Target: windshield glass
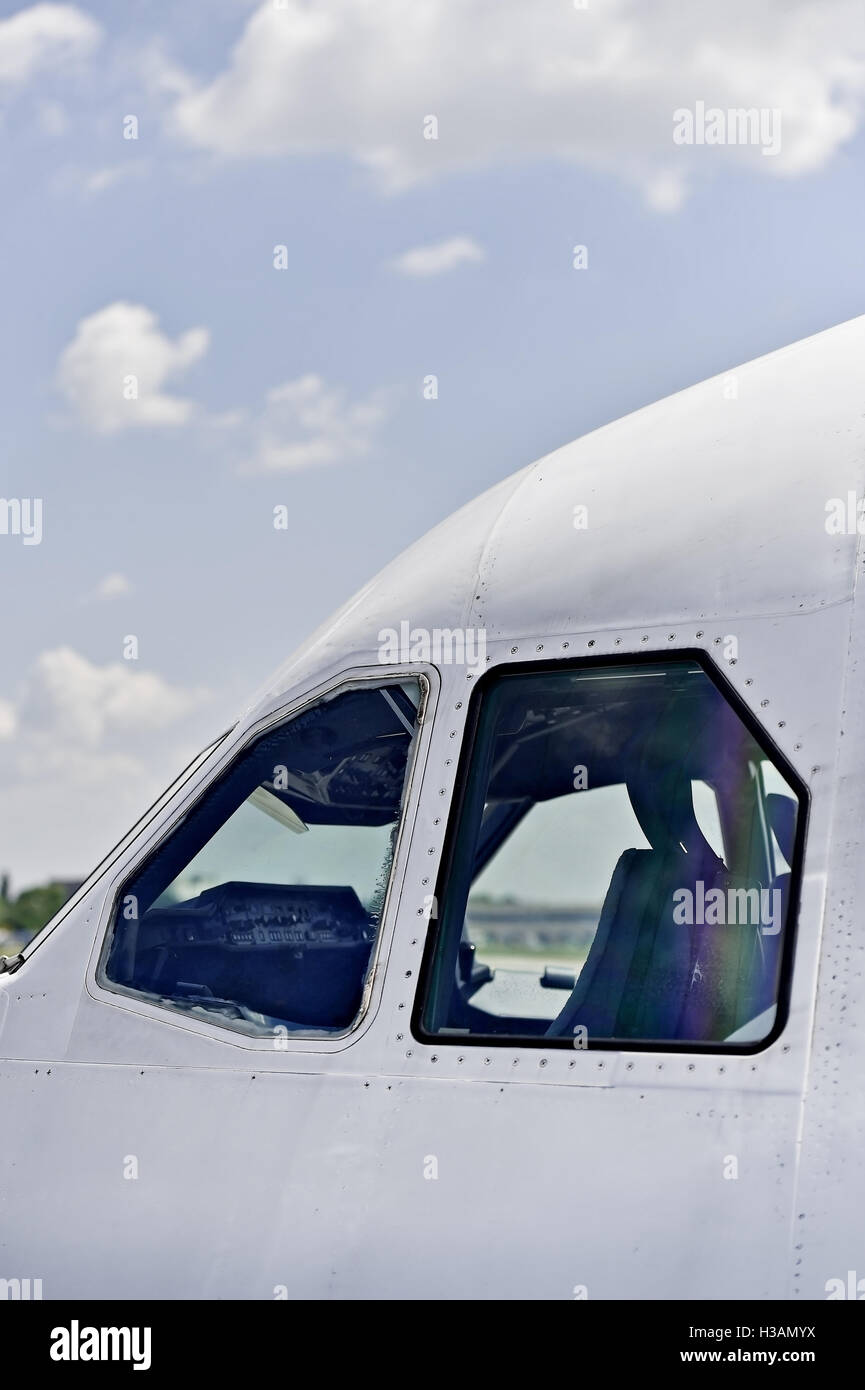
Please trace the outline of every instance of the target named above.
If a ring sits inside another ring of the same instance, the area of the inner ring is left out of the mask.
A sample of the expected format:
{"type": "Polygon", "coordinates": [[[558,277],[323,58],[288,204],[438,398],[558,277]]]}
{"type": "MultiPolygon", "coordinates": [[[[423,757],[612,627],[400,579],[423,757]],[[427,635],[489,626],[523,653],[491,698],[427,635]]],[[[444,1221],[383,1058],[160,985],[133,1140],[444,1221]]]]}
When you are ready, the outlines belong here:
{"type": "Polygon", "coordinates": [[[103,982],[162,1005],[249,1032],[330,1034],[348,1029],[358,1013],[386,899],[415,734],[420,691],[416,680],[387,686],[350,689],[318,703],[264,735],[242,753],[120,893],[103,982]]]}
{"type": "Polygon", "coordinates": [[[561,1039],[587,1046],[613,1040],[672,1043],[755,1042],[770,1034],[776,1015],[799,807],[798,794],[709,676],[695,663],[682,661],[501,675],[482,686],[478,728],[453,847],[421,1024],[435,1035],[561,1039]]]}

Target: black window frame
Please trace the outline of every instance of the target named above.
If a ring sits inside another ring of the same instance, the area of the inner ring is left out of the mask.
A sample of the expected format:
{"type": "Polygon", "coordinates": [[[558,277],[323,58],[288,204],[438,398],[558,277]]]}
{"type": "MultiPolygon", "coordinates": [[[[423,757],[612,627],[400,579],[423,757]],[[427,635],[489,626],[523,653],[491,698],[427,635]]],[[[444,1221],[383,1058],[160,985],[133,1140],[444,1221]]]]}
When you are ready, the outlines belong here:
{"type": "Polygon", "coordinates": [[[176,1027],[211,1030],[234,1045],[263,1049],[272,1047],[272,1036],[235,1028],[217,1018],[205,1019],[149,996],[145,991],[113,981],[106,972],[114,940],[119,909],[128,891],[165,846],[236,769],[239,763],[259,742],[314,709],[349,692],[361,689],[381,690],[413,681],[418,685],[419,701],[404,775],[398,827],[382,903],[381,916],[371,950],[359,1010],[343,1030],[328,1032],[299,1029],[288,1034],[289,1052],[297,1043],[302,1050],[352,1042],[369,1016],[372,988],[380,964],[383,936],[388,919],[395,920],[396,910],[393,895],[398,858],[410,826],[409,809],[418,784],[420,743],[429,715],[432,690],[427,669],[409,666],[392,668],[385,665],[370,673],[344,674],[289,706],[274,711],[246,732],[223,766],[199,788],[190,802],[164,826],[160,834],[126,869],[107,901],[98,955],[93,968],[93,984],[112,998],[112,1002],[139,1012],[143,1006],[147,1013],[176,1027]]]}
{"type": "MultiPolygon", "coordinates": [[[[608,1052],[635,1052],[750,1056],[766,1050],[782,1035],[789,1017],[792,971],[798,933],[802,874],[811,796],[810,789],[723,673],[716,667],[706,651],[697,647],[590,655],[586,657],[502,663],[484,673],[472,693],[467,712],[453,795],[435,890],[435,903],[444,905],[451,881],[457,842],[469,790],[469,772],[474,760],[481,710],[486,690],[504,677],[623,666],[697,664],[744,725],[766,757],[784,777],[799,801],[786,918],[784,923],[775,1020],[768,1036],[756,1042],[731,1043],[714,1041],[674,1040],[587,1039],[581,1050],[608,1052]]],[[[574,1040],[568,1037],[430,1032],[422,1026],[443,915],[440,906],[437,918],[429,922],[410,1024],[415,1041],[437,1047],[471,1047],[545,1050],[562,1049],[574,1050],[574,1040]]]]}

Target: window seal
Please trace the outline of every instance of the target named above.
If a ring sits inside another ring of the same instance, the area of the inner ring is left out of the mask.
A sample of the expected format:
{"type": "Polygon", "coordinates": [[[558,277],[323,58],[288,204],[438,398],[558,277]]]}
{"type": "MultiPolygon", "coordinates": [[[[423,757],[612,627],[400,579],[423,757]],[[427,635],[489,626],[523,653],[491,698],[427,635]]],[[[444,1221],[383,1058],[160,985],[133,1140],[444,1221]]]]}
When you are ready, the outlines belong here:
{"type": "MultiPolygon", "coordinates": [[[[484,673],[472,693],[467,712],[452,802],[435,889],[435,902],[444,904],[450,886],[460,824],[469,790],[469,772],[474,761],[480,714],[487,688],[505,676],[636,665],[668,665],[690,661],[699,666],[747,729],[768,759],[782,772],[798,801],[799,810],[790,873],[790,887],[781,956],[775,1021],[768,1035],[755,1043],[742,1043],[614,1039],[586,1040],[585,1051],[663,1053],[699,1055],[752,1056],[769,1048],[784,1032],[789,1016],[793,966],[799,922],[804,853],[811,796],[807,785],[751,709],[704,649],[698,647],[591,655],[586,657],[502,663],[484,673]]],[[[432,978],[432,969],[442,923],[441,912],[437,920],[429,921],[410,1024],[411,1033],[417,1042],[437,1047],[471,1047],[546,1050],[574,1049],[573,1039],[565,1037],[430,1033],[424,1028],[422,1018],[432,978]]]]}

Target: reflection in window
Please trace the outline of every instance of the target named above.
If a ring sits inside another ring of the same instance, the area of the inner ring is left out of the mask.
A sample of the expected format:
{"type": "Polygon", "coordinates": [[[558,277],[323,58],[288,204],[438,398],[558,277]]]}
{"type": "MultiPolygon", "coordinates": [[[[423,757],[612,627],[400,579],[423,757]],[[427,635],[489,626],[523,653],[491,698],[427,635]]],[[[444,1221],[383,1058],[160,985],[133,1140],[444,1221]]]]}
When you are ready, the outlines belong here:
{"type": "Polygon", "coordinates": [[[376,688],[357,688],[327,699],[257,740],[226,772],[120,894],[103,982],[163,1005],[249,1033],[333,1034],[347,1030],[358,1013],[389,881],[420,697],[417,681],[376,688]]]}
{"type": "Polygon", "coordinates": [[[481,708],[419,1022],[423,1033],[443,1038],[506,1037],[582,1045],[607,1041],[754,1044],[770,1034],[775,1020],[800,798],[704,671],[691,660],[681,659],[662,664],[502,674],[482,686],[481,708]]]}

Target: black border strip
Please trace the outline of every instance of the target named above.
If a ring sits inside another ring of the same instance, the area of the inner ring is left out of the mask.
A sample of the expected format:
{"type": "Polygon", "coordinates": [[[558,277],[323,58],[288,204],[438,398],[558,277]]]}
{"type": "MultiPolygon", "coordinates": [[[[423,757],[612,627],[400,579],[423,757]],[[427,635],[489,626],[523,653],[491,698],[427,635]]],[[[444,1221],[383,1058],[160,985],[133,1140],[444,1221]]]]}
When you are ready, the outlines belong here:
{"type": "MultiPolygon", "coordinates": [[[[749,1056],[766,1050],[779,1038],[788,1021],[792,976],[792,965],[798,928],[801,883],[811,796],[807,785],[724,674],[715,665],[705,649],[681,648],[662,651],[623,652],[577,658],[501,663],[484,674],[473,691],[467,713],[453,797],[435,889],[435,901],[442,905],[449,887],[457,839],[468,788],[468,775],[474,756],[478,724],[486,688],[509,675],[538,674],[559,670],[575,670],[633,665],[668,665],[692,662],[700,667],[744,724],[767,757],[781,770],[799,801],[788,904],[785,922],[775,1024],[767,1037],[754,1044],[726,1044],[714,1042],[588,1039],[585,1050],[611,1052],[651,1052],[749,1056]]],[[[440,918],[429,922],[410,1025],[412,1034],[418,1042],[439,1047],[496,1047],[573,1050],[573,1041],[568,1038],[503,1035],[427,1033],[421,1023],[439,931],[440,918]]]]}

